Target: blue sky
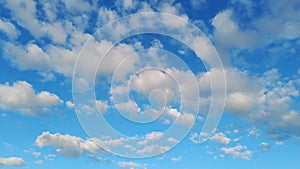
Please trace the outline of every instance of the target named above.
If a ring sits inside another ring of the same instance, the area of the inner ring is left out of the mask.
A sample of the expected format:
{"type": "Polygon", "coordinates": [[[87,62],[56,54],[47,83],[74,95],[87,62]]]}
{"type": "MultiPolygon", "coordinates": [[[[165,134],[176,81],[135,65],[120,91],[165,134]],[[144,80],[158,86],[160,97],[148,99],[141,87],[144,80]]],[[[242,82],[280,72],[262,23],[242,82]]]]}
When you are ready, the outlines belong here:
{"type": "Polygon", "coordinates": [[[221,2],[216,0],[164,1],[145,1],[125,0],[107,1],[77,0],[53,1],[39,0],[5,0],[0,2],[0,157],[0,168],[75,168],[111,168],[150,169],[154,168],[195,169],[249,168],[296,169],[300,153],[300,18],[300,2],[296,0],[287,1],[225,0],[221,2]]]}

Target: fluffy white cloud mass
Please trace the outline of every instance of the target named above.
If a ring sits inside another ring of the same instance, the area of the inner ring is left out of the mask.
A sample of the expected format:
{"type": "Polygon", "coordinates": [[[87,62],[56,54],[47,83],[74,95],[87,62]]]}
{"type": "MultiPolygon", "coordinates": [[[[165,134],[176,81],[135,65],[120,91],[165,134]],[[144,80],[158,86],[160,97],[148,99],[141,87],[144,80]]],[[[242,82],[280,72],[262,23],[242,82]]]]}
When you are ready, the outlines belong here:
{"type": "Polygon", "coordinates": [[[249,160],[252,158],[253,154],[253,152],[249,151],[246,146],[238,145],[237,146],[229,148],[224,148],[226,147],[221,148],[220,150],[226,154],[232,155],[235,159],[236,157],[244,159],[249,160]]]}
{"type": "Polygon", "coordinates": [[[81,138],[75,136],[71,136],[67,134],[63,135],[59,133],[52,134],[48,132],[43,132],[42,135],[38,136],[35,142],[37,146],[41,147],[48,146],[53,146],[57,148],[56,152],[60,153],[68,157],[77,157],[81,155],[86,152],[90,153],[95,154],[100,151],[100,147],[95,143],[96,139],[90,139],[84,140],[81,138]]]}
{"type": "Polygon", "coordinates": [[[129,161],[131,162],[119,162],[116,164],[120,167],[133,169],[141,167],[141,165],[137,163],[133,162],[129,161]]]}
{"type": "Polygon", "coordinates": [[[7,158],[0,158],[0,166],[23,166],[27,164],[22,158],[16,157],[9,157],[7,158]]]}
{"type": "Polygon", "coordinates": [[[41,116],[46,115],[50,112],[52,107],[56,106],[62,103],[63,101],[56,95],[47,91],[42,91],[38,93],[36,93],[31,84],[28,83],[24,81],[19,81],[17,82],[16,82],[11,85],[7,83],[5,84],[0,84],[0,107],[2,110],[15,111],[22,113],[20,114],[35,116],[41,116]]]}
{"type": "MultiPolygon", "coordinates": [[[[292,135],[300,136],[300,115],[298,111],[293,109],[292,105],[296,103],[292,101],[299,96],[299,92],[298,88],[297,79],[289,78],[285,78],[280,75],[277,69],[272,69],[266,72],[260,77],[254,77],[248,72],[232,68],[226,68],[225,72],[227,84],[227,94],[225,107],[225,111],[243,119],[253,124],[263,126],[266,130],[268,137],[277,141],[281,141],[288,138],[292,135]]],[[[201,111],[207,111],[210,103],[210,81],[209,76],[213,76],[217,77],[222,76],[222,70],[214,69],[201,75],[198,80],[200,92],[204,101],[201,106],[201,111]]],[[[225,85],[219,82],[214,90],[219,90],[219,85],[225,85]]]]}
{"type": "Polygon", "coordinates": [[[217,133],[210,137],[210,141],[211,140],[224,144],[229,144],[231,140],[230,138],[226,137],[226,135],[224,133],[220,132],[221,133],[217,133]]]}

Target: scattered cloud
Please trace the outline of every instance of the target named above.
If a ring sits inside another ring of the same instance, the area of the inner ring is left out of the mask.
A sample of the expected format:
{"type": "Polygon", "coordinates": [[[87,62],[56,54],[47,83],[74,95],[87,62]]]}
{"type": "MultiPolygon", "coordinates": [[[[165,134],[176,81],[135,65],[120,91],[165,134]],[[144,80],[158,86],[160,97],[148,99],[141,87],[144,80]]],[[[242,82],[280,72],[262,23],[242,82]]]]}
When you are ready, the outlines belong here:
{"type": "Polygon", "coordinates": [[[228,144],[230,143],[231,139],[227,137],[226,136],[224,133],[220,132],[221,133],[217,133],[210,137],[209,139],[216,142],[227,145],[228,144]]]}
{"type": "Polygon", "coordinates": [[[38,160],[33,163],[40,165],[43,164],[43,160],[38,160]]]}
{"type": "Polygon", "coordinates": [[[17,157],[16,157],[10,157],[6,158],[0,158],[0,166],[24,166],[28,164],[21,158],[17,157]]]}
{"type": "Polygon", "coordinates": [[[133,169],[141,167],[141,164],[140,164],[133,162],[129,161],[131,162],[119,162],[116,164],[120,167],[124,168],[128,168],[133,169]]]}
{"type": "Polygon", "coordinates": [[[147,145],[143,148],[139,150],[137,150],[137,154],[142,155],[148,155],[157,154],[161,154],[171,149],[169,148],[171,147],[166,146],[162,146],[154,144],[149,144],[151,145],[147,145]]]}
{"type": "Polygon", "coordinates": [[[270,144],[265,142],[262,142],[259,146],[261,147],[263,151],[270,151],[272,148],[270,144]]]}
{"type": "Polygon", "coordinates": [[[67,134],[63,135],[59,133],[52,134],[48,132],[44,132],[39,136],[38,136],[35,142],[37,146],[42,147],[49,146],[53,146],[57,148],[55,152],[60,153],[63,155],[67,157],[77,157],[81,155],[86,152],[90,153],[95,154],[101,151],[101,149],[97,143],[94,141],[98,141],[94,139],[90,139],[84,140],[80,138],[75,136],[71,136],[67,134]]]}
{"type": "Polygon", "coordinates": [[[176,157],[178,158],[174,157],[169,158],[174,162],[177,162],[181,160],[183,158],[181,157],[176,157]]]}
{"type": "Polygon", "coordinates": [[[226,148],[224,147],[219,150],[223,152],[226,154],[232,155],[235,159],[236,157],[241,158],[246,160],[250,160],[252,158],[253,154],[253,152],[248,150],[246,146],[238,145],[237,146],[229,148],[226,148]]]}
{"type": "Polygon", "coordinates": [[[47,91],[42,91],[38,93],[36,93],[32,86],[32,85],[25,81],[18,81],[16,82],[15,82],[11,85],[7,83],[5,84],[0,84],[0,107],[2,110],[15,111],[22,113],[20,114],[35,116],[43,116],[49,114],[52,108],[63,103],[63,101],[56,95],[47,91]]]}
{"type": "Polygon", "coordinates": [[[7,35],[10,40],[13,40],[17,38],[19,34],[17,30],[14,25],[14,24],[11,23],[11,22],[0,19],[0,31],[2,31],[7,35]]]}
{"type": "Polygon", "coordinates": [[[73,109],[73,108],[75,105],[73,102],[69,101],[67,101],[66,104],[67,107],[71,109],[73,109]]]}

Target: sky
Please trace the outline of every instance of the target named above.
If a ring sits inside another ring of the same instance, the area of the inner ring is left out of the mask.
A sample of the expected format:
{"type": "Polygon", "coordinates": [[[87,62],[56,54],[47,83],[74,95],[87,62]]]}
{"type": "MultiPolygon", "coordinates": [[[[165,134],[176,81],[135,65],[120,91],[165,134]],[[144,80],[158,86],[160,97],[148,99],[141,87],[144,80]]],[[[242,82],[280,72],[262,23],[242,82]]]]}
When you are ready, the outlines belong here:
{"type": "Polygon", "coordinates": [[[298,169],[300,150],[300,6],[300,0],[280,0],[268,1],[246,0],[191,0],[187,1],[173,0],[148,0],[144,1],[126,0],[107,1],[103,0],[66,0],[62,1],[30,0],[0,0],[0,168],[57,169],[105,168],[116,169],[122,168],[135,169],[221,169],[225,168],[288,169],[298,169]]]}

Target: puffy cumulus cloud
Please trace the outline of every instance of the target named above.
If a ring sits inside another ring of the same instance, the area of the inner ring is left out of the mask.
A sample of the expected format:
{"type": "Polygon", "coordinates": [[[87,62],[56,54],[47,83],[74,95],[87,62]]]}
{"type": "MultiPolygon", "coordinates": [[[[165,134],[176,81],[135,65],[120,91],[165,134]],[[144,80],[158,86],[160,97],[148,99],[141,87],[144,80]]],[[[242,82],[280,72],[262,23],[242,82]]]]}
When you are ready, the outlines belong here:
{"type": "Polygon", "coordinates": [[[207,137],[210,135],[208,133],[202,132],[200,133],[193,133],[190,137],[189,139],[194,143],[197,144],[202,143],[204,143],[202,142],[207,140],[202,140],[199,138],[203,137],[207,137]]]}
{"type": "Polygon", "coordinates": [[[0,31],[2,31],[7,35],[10,40],[13,40],[17,38],[19,34],[17,30],[13,24],[8,21],[7,21],[0,19],[0,31]]]}
{"type": "Polygon", "coordinates": [[[152,133],[147,133],[144,140],[137,142],[137,145],[146,145],[152,142],[156,142],[156,141],[160,140],[160,139],[163,135],[165,133],[161,132],[150,132],[152,133]]]}
{"type": "MultiPolygon", "coordinates": [[[[114,105],[118,110],[127,115],[131,117],[136,116],[140,111],[141,110],[136,102],[132,101],[128,101],[130,102],[122,103],[118,103],[114,105]]],[[[147,113],[146,115],[148,115],[147,113]]]]}
{"type": "MultiPolygon", "coordinates": [[[[56,152],[61,154],[67,157],[78,157],[86,153],[93,154],[107,153],[103,148],[110,150],[119,149],[120,152],[123,151],[128,153],[136,157],[139,156],[146,156],[156,154],[161,154],[170,149],[170,147],[163,145],[155,144],[156,141],[157,143],[164,134],[161,132],[151,132],[144,135],[138,138],[137,136],[131,137],[121,137],[112,139],[108,136],[104,136],[100,138],[93,138],[83,139],[76,136],[72,136],[68,134],[63,134],[57,133],[53,134],[49,132],[44,132],[35,140],[35,144],[40,147],[51,146],[56,148],[56,152]]],[[[169,138],[167,142],[172,143],[177,142],[177,140],[173,138],[169,138]]]]}
{"type": "Polygon", "coordinates": [[[193,133],[189,138],[193,143],[198,144],[200,143],[199,138],[199,134],[197,133],[193,133]]]}
{"type": "MultiPolygon", "coordinates": [[[[250,76],[252,75],[247,72],[232,68],[226,68],[224,72],[226,77],[227,87],[227,94],[226,98],[225,111],[235,115],[253,124],[264,127],[269,137],[278,141],[282,141],[282,139],[287,139],[291,135],[299,135],[300,116],[298,111],[293,109],[291,105],[295,104],[293,100],[299,96],[299,92],[297,88],[297,79],[287,78],[282,77],[276,69],[269,70],[259,77],[250,76]]],[[[208,72],[201,74],[198,79],[198,84],[201,96],[207,98],[206,102],[202,102],[202,107],[201,111],[205,112],[208,108],[211,93],[210,80],[209,76],[214,76],[214,78],[219,79],[216,77],[223,76],[222,71],[218,69],[213,69],[208,72]]],[[[221,87],[222,83],[216,83],[214,90],[218,91],[221,87]]]]}
{"type": "Polygon", "coordinates": [[[75,105],[73,102],[69,101],[67,101],[66,104],[67,107],[71,109],[73,109],[73,108],[75,105]]]}
{"type": "Polygon", "coordinates": [[[25,2],[19,1],[21,0],[17,0],[15,1],[6,1],[6,7],[12,11],[13,18],[17,21],[19,25],[20,25],[29,31],[35,38],[39,39],[43,37],[48,37],[55,43],[64,43],[66,39],[67,35],[65,31],[62,27],[60,23],[55,23],[49,24],[49,23],[38,20],[37,15],[37,10],[36,6],[37,6],[36,2],[31,0],[25,2]]]}
{"type": "Polygon", "coordinates": [[[172,91],[172,89],[176,89],[177,85],[176,81],[169,75],[161,71],[154,69],[156,70],[147,70],[134,77],[132,77],[132,89],[139,92],[146,94],[150,93],[152,90],[157,89],[165,90],[166,92],[170,93],[171,97],[170,95],[168,98],[172,97],[173,94],[174,96],[174,91],[172,91]]]}
{"type": "Polygon", "coordinates": [[[52,72],[56,72],[65,75],[66,77],[70,77],[72,75],[76,57],[74,51],[59,47],[51,45],[48,46],[47,49],[43,49],[35,43],[29,43],[24,46],[17,45],[9,42],[4,44],[5,48],[4,49],[4,54],[5,52],[4,58],[10,61],[13,66],[21,70],[36,70],[42,75],[48,74],[52,72]]]}
{"type": "MultiPolygon", "coordinates": [[[[100,113],[106,113],[110,107],[107,101],[100,100],[96,100],[94,103],[92,102],[89,104],[80,104],[76,105],[76,106],[78,113],[87,115],[91,115],[99,112],[100,113]]],[[[75,104],[70,101],[67,101],[66,104],[67,107],[71,109],[73,109],[75,105],[75,104]]]]}
{"type": "MultiPolygon", "coordinates": [[[[88,14],[94,9],[89,2],[79,0],[77,1],[65,1],[63,6],[60,7],[65,9],[67,20],[57,20],[57,16],[60,12],[56,3],[50,3],[45,1],[41,2],[36,2],[31,0],[24,2],[18,1],[7,1],[5,7],[12,11],[13,20],[31,33],[34,37],[34,39],[30,39],[26,45],[22,46],[17,42],[4,44],[4,58],[10,61],[13,65],[21,70],[36,70],[43,75],[53,72],[60,73],[67,77],[71,77],[73,72],[74,67],[77,56],[84,44],[92,35],[82,32],[88,25],[82,27],[86,21],[88,21],[90,16],[88,14]],[[42,16],[37,10],[37,6],[42,6],[46,16],[42,16]],[[43,37],[48,37],[51,41],[42,44],[38,43],[43,37]],[[67,38],[69,43],[65,43],[67,38]],[[77,11],[81,11],[85,13],[78,12],[77,11]],[[79,8],[78,4],[81,4],[79,8]]],[[[126,44],[117,46],[112,55],[108,61],[117,65],[124,58],[119,58],[124,54],[128,54],[132,53],[132,47],[126,44]]],[[[116,11],[100,7],[98,11],[100,15],[96,18],[102,23],[107,23],[117,17],[116,11]]],[[[86,58],[90,64],[86,67],[96,68],[92,63],[97,63],[99,57],[91,58],[91,55],[98,56],[97,52],[101,51],[106,52],[96,43],[92,44],[93,49],[100,47],[100,50],[90,50],[90,55],[86,56],[86,58]]],[[[14,30],[13,24],[1,20],[0,25],[0,29],[13,38],[17,36],[14,30]]],[[[106,72],[116,67],[107,66],[105,69],[106,72]]],[[[130,69],[131,65],[127,67],[130,69]]]]}
{"type": "Polygon", "coordinates": [[[95,154],[101,151],[101,149],[96,142],[98,140],[94,139],[90,139],[84,140],[81,138],[74,136],[73,136],[66,134],[65,135],[58,133],[52,134],[49,132],[44,132],[39,136],[38,136],[35,142],[37,146],[42,147],[49,146],[53,146],[57,148],[56,152],[60,153],[65,156],[68,157],[77,157],[81,155],[86,152],[90,153],[95,154]]]}
{"type": "Polygon", "coordinates": [[[0,166],[24,166],[28,164],[23,160],[24,159],[18,157],[14,157],[2,158],[0,156],[0,166]]]}
{"type": "MultiPolygon", "coordinates": [[[[136,54],[134,49],[133,46],[127,44],[121,43],[116,46],[109,52],[107,56],[104,57],[103,58],[102,63],[104,63],[100,65],[101,67],[98,73],[103,74],[110,74],[116,71],[117,67],[119,72],[114,74],[115,81],[116,80],[122,80],[126,77],[125,75],[133,70],[134,70],[135,65],[134,65],[139,59],[138,55],[136,54]],[[125,61],[124,59],[130,55],[130,59],[127,59],[126,62],[126,66],[120,66],[122,61],[125,61]]],[[[104,56],[104,54],[102,51],[103,55],[104,56]]]]}
{"type": "Polygon", "coordinates": [[[3,56],[10,60],[11,60],[13,65],[21,70],[27,70],[33,68],[37,70],[45,71],[49,71],[50,69],[49,61],[49,57],[40,47],[35,44],[28,44],[25,46],[15,45],[12,43],[6,43],[5,46],[5,51],[6,55],[3,56]]]}
{"type": "Polygon", "coordinates": [[[183,158],[181,157],[176,157],[178,158],[174,157],[169,158],[174,162],[177,162],[181,160],[183,158]]]}
{"type": "Polygon", "coordinates": [[[268,151],[272,149],[271,145],[269,143],[263,142],[259,145],[261,147],[263,151],[268,151]]]}
{"type": "Polygon", "coordinates": [[[38,165],[39,165],[43,164],[43,160],[36,160],[34,163],[38,165]]]}
{"type": "Polygon", "coordinates": [[[224,133],[220,132],[221,133],[217,133],[210,137],[209,139],[216,142],[224,144],[226,144],[226,145],[230,143],[231,139],[227,137],[226,136],[224,133]]]}
{"type": "Polygon", "coordinates": [[[113,11],[106,8],[100,8],[98,12],[98,21],[97,23],[99,27],[103,26],[108,23],[111,22],[118,17],[119,17],[116,11],[113,11]]]}
{"type": "Polygon", "coordinates": [[[269,12],[268,14],[264,15],[256,20],[255,20],[253,24],[264,38],[271,37],[270,41],[281,39],[292,39],[296,38],[300,36],[299,26],[300,26],[299,22],[300,20],[297,16],[300,14],[300,12],[295,6],[299,5],[299,1],[295,0],[293,0],[288,2],[282,1],[277,1],[274,3],[266,2],[265,6],[269,12]]]}
{"type": "Polygon", "coordinates": [[[232,18],[233,12],[230,10],[226,10],[219,13],[213,18],[212,23],[212,24],[215,28],[214,35],[215,41],[217,41],[219,45],[223,46],[227,48],[229,47],[231,48],[235,47],[240,48],[244,48],[249,47],[255,45],[257,36],[255,31],[247,30],[248,31],[242,30],[241,30],[239,26],[232,18]]]}
{"type": "Polygon", "coordinates": [[[168,108],[166,112],[166,116],[165,123],[170,123],[170,120],[169,122],[168,117],[171,117],[172,122],[176,122],[176,124],[181,125],[188,126],[192,124],[194,124],[194,123],[196,119],[194,115],[195,114],[184,112],[180,112],[176,109],[172,108],[168,108]]]}
{"type": "Polygon", "coordinates": [[[38,93],[36,93],[31,84],[28,83],[24,81],[20,81],[16,82],[11,85],[7,83],[5,84],[0,85],[0,108],[4,110],[15,111],[17,111],[24,115],[39,116],[47,115],[51,110],[52,107],[59,105],[63,102],[58,96],[54,94],[47,91],[42,91],[38,93]]]}
{"type": "Polygon", "coordinates": [[[253,152],[248,150],[246,146],[238,145],[237,146],[229,148],[226,148],[224,147],[219,150],[223,152],[226,154],[232,155],[235,158],[241,158],[246,160],[250,160],[252,158],[253,154],[253,152]]]}
{"type": "Polygon", "coordinates": [[[171,148],[167,146],[162,146],[155,144],[149,144],[151,145],[147,145],[143,148],[138,150],[137,151],[136,153],[140,155],[148,155],[157,154],[161,154],[169,150],[171,148]]]}
{"type": "Polygon", "coordinates": [[[130,162],[119,162],[116,164],[120,167],[124,168],[128,168],[133,169],[142,167],[141,166],[141,164],[129,161],[130,162]]]}
{"type": "Polygon", "coordinates": [[[234,1],[236,0],[230,2],[233,3],[233,8],[227,9],[218,13],[212,20],[212,24],[215,29],[213,35],[212,34],[213,39],[217,44],[218,50],[223,54],[230,54],[226,50],[234,48],[242,49],[251,48],[260,48],[271,43],[275,41],[285,40],[289,40],[299,38],[300,34],[299,27],[299,18],[295,17],[300,14],[300,11],[295,8],[299,3],[297,0],[293,0],[288,2],[283,1],[269,2],[264,2],[259,5],[252,1],[234,1]],[[254,17],[253,11],[257,10],[257,6],[263,6],[263,11],[268,11],[257,17],[254,17]],[[246,20],[242,17],[246,17],[249,21],[244,21],[246,20]],[[241,15],[240,13],[242,8],[243,10],[241,15]],[[235,11],[234,8],[239,8],[235,11]]]}
{"type": "Polygon", "coordinates": [[[64,3],[68,11],[77,12],[83,12],[87,10],[91,9],[91,5],[86,1],[82,0],[65,0],[64,3]]]}
{"type": "Polygon", "coordinates": [[[163,136],[163,132],[152,132],[147,134],[146,135],[146,139],[151,141],[155,141],[154,142],[158,140],[163,136]]]}
{"type": "Polygon", "coordinates": [[[250,112],[254,110],[257,105],[262,103],[264,87],[263,84],[257,83],[257,78],[256,80],[247,73],[234,68],[227,68],[223,70],[219,69],[212,69],[205,73],[200,74],[198,78],[198,85],[200,94],[202,99],[201,110],[204,113],[208,111],[209,106],[211,99],[212,90],[217,93],[222,91],[225,85],[227,86],[226,90],[227,90],[226,102],[225,106],[225,110],[239,116],[247,115],[250,112]],[[212,88],[211,83],[211,78],[218,79],[215,81],[214,88],[212,88]],[[218,80],[225,74],[226,80],[226,84],[222,80],[218,80]]]}
{"type": "Polygon", "coordinates": [[[258,137],[260,134],[260,130],[256,128],[252,128],[254,129],[248,129],[250,137],[251,136],[258,137]]]}

